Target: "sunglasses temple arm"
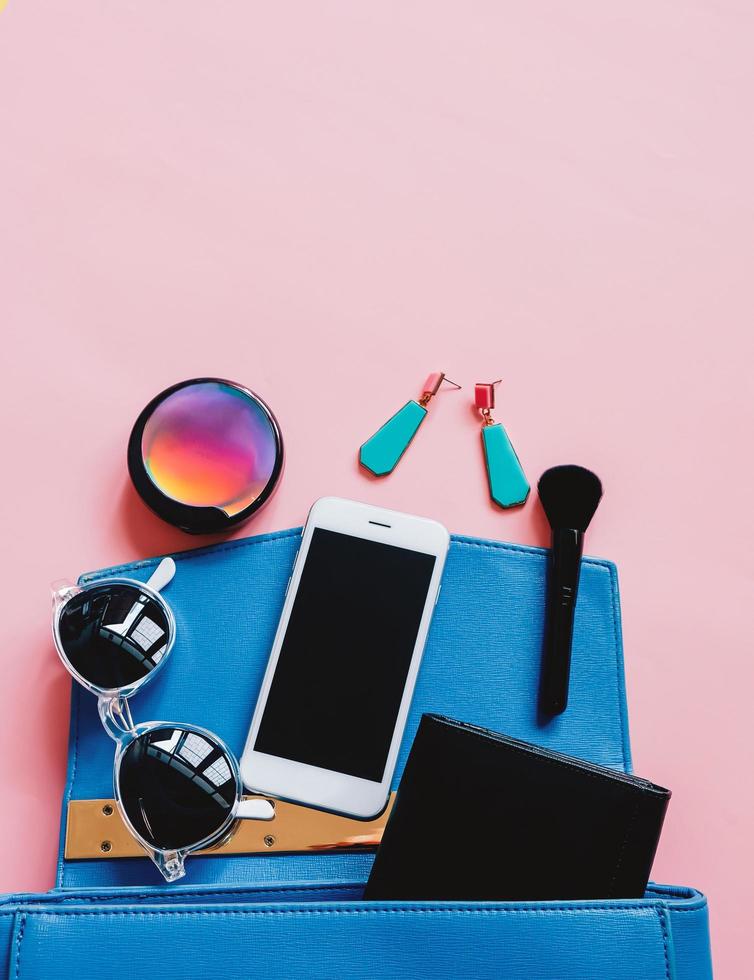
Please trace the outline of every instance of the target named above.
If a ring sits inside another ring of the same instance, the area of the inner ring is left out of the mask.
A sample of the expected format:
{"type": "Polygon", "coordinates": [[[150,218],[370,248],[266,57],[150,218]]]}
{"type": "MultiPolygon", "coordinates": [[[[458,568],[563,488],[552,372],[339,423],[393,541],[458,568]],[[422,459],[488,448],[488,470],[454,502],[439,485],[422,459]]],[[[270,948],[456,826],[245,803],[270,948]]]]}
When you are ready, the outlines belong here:
{"type": "Polygon", "coordinates": [[[124,735],[132,734],[134,730],[134,725],[129,706],[125,698],[117,696],[110,697],[104,695],[98,699],[98,709],[101,721],[105,730],[115,742],[120,742],[124,735]]]}
{"type": "Polygon", "coordinates": [[[240,800],[236,812],[236,818],[243,820],[254,820],[269,821],[274,819],[275,813],[274,807],[272,803],[265,799],[257,798],[247,799],[240,800]]]}
{"type": "Polygon", "coordinates": [[[53,607],[56,611],[73,595],[80,591],[80,587],[67,580],[57,580],[51,584],[51,590],[53,607]]]}
{"type": "Polygon", "coordinates": [[[168,585],[175,575],[176,567],[174,560],[170,557],[165,557],[160,563],[145,584],[155,592],[159,592],[168,585]]]}

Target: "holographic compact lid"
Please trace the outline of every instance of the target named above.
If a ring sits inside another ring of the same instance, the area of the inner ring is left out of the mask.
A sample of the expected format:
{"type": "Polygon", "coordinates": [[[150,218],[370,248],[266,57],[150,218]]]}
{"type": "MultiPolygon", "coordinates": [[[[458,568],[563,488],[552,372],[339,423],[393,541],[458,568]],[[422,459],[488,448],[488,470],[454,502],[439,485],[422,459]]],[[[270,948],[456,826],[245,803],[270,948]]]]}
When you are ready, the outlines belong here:
{"type": "Polygon", "coordinates": [[[264,401],[247,388],[230,381],[213,378],[201,378],[180,382],[157,395],[140,414],[132,430],[128,447],[128,468],[135,488],[147,505],[164,520],[190,533],[209,533],[227,530],[245,521],[263,506],[275,489],[283,467],[283,445],[278,422],[264,401]]]}

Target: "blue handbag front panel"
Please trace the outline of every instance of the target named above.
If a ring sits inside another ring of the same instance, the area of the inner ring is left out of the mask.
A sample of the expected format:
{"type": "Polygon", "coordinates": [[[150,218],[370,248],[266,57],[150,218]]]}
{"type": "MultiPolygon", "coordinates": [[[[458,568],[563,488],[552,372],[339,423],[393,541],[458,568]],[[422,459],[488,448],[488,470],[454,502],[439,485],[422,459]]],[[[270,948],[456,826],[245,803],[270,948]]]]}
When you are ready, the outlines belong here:
{"type": "Polygon", "coordinates": [[[20,912],[11,944],[8,974],[16,980],[47,980],[53,962],[56,976],[95,980],[111,975],[114,963],[127,975],[182,980],[186,978],[259,975],[270,980],[296,978],[311,980],[347,980],[411,978],[497,980],[568,980],[604,980],[671,980],[668,910],[655,903],[606,909],[587,903],[565,907],[374,905],[342,903],[266,904],[174,908],[144,904],[127,908],[86,906],[59,908],[51,906],[20,912]]]}
{"type": "Polygon", "coordinates": [[[13,980],[75,975],[80,980],[109,975],[114,962],[129,976],[167,980],[252,973],[271,978],[361,978],[426,977],[438,980],[462,976],[580,980],[635,980],[711,980],[707,903],[694,889],[651,885],[644,899],[527,903],[362,903],[360,884],[323,885],[312,883],[289,887],[247,888],[172,887],[62,891],[39,895],[8,896],[0,899],[0,960],[13,980]]]}
{"type": "MultiPolygon", "coordinates": [[[[589,558],[583,560],[575,626],[570,697],[567,712],[546,724],[538,718],[536,707],[543,627],[547,553],[541,549],[454,536],[394,779],[397,785],[422,712],[435,711],[617,768],[630,771],[617,576],[613,563],[589,558]]],[[[177,638],[169,663],[131,703],[135,721],[161,720],[194,723],[219,733],[237,754],[242,751],[300,537],[299,528],[178,554],[176,577],[164,592],[176,616],[177,638]]],[[[264,882],[307,880],[336,881],[365,880],[372,857],[365,854],[307,854],[192,858],[187,863],[188,882],[264,882]]],[[[72,703],[68,780],[63,809],[69,800],[112,797],[113,744],[101,728],[94,698],[74,684],[72,703]]],[[[61,854],[57,884],[67,887],[159,883],[159,875],[147,859],[63,862],[61,854]]],[[[82,576],[82,583],[117,575],[146,580],[159,559],[151,559],[82,576]]],[[[438,818],[442,820],[443,802],[438,801],[438,818]]]]}

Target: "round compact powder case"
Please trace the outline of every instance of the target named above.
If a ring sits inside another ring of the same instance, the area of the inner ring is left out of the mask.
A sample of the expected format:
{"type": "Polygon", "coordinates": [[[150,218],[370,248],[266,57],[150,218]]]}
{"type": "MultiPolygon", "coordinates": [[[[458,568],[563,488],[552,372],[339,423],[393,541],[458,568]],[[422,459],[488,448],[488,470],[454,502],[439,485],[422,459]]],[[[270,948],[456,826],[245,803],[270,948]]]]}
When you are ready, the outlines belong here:
{"type": "Polygon", "coordinates": [[[263,506],[275,490],[283,468],[283,442],[277,421],[264,401],[247,388],[234,382],[213,378],[198,378],[176,384],[157,395],[140,414],[132,430],[128,447],[128,467],[133,484],[143,500],[159,517],[189,533],[211,533],[229,530],[247,520],[263,506]]]}

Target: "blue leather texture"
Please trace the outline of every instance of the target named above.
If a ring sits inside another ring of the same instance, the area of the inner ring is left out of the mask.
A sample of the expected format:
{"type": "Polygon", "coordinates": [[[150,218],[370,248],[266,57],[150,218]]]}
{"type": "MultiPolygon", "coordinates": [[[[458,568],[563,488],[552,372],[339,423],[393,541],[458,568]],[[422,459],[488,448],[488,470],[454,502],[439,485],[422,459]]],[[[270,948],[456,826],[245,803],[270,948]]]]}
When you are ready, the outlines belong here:
{"type": "MultiPolygon", "coordinates": [[[[57,889],[47,894],[0,897],[0,962],[11,980],[74,976],[79,980],[121,974],[147,980],[170,980],[239,974],[273,978],[507,978],[511,980],[708,980],[712,977],[706,899],[693,889],[651,885],[642,900],[517,903],[367,903],[360,898],[373,857],[364,853],[190,858],[186,883],[166,887],[148,859],[63,862],[61,845],[57,889]]],[[[587,558],[583,562],[575,628],[571,697],[565,714],[544,725],[537,719],[536,702],[544,610],[546,551],[454,536],[396,775],[397,783],[422,712],[437,711],[629,772],[631,765],[626,716],[617,574],[611,562],[587,558]]],[[[177,575],[165,593],[176,614],[178,637],[169,664],[132,702],[135,719],[187,721],[213,729],[241,752],[301,532],[293,529],[176,555],[177,575]]],[[[63,803],[62,846],[67,800],[109,796],[112,792],[112,743],[101,730],[93,697],[73,686],[67,787],[63,803]]],[[[145,581],[158,560],[154,559],[81,576],[84,582],[122,573],[145,581]]]]}
{"type": "Polygon", "coordinates": [[[692,889],[651,888],[643,900],[604,902],[458,904],[454,903],[365,903],[360,900],[361,885],[343,884],[329,888],[314,883],[269,890],[246,888],[237,890],[196,888],[70,892],[10,899],[0,907],[0,952],[12,980],[46,980],[51,975],[96,980],[112,974],[114,963],[122,975],[165,980],[236,975],[317,980],[364,978],[430,978],[440,980],[463,977],[521,980],[707,980],[712,976],[707,937],[707,915],[705,899],[692,889]]]}
{"type": "MultiPolygon", "coordinates": [[[[576,617],[569,710],[546,724],[537,718],[537,695],[544,616],[546,557],[545,550],[454,536],[395,774],[396,787],[422,712],[435,711],[623,770],[631,769],[627,731],[617,573],[612,562],[584,558],[576,617]]],[[[285,588],[300,540],[300,529],[243,539],[175,555],[177,572],[164,594],[176,614],[177,636],[171,659],[157,677],[130,701],[135,721],[188,721],[219,733],[237,754],[242,750],[281,609],[285,588]]],[[[191,883],[253,883],[279,879],[357,880],[367,868],[364,855],[192,858],[188,865],[191,883]]],[[[112,796],[112,742],[103,734],[94,698],[76,684],[73,691],[67,800],[112,796]]],[[[60,862],[58,886],[156,883],[159,875],[148,860],[60,862]]],[[[120,574],[146,580],[159,558],[83,575],[82,583],[120,574]]]]}

